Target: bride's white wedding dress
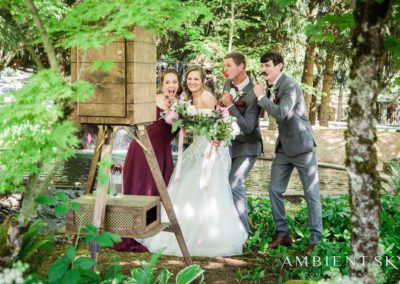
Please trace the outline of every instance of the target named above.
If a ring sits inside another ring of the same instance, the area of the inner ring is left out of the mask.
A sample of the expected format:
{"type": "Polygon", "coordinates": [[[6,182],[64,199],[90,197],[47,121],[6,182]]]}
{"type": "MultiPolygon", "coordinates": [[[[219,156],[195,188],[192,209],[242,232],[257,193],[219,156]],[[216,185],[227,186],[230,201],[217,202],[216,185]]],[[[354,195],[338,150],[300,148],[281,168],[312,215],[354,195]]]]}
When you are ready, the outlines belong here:
{"type": "MultiPolygon", "coordinates": [[[[229,256],[242,254],[242,245],[247,240],[247,235],[234,205],[229,180],[229,175],[231,164],[231,159],[228,146],[223,142],[209,157],[210,143],[204,137],[196,136],[190,146],[184,151],[182,159],[181,170],[178,176],[176,167],[168,186],[168,191],[179,223],[190,254],[194,256],[229,256]]],[[[139,241],[151,252],[156,252],[165,247],[163,254],[167,255],[182,256],[179,246],[173,233],[161,232],[156,235],[139,241]]],[[[162,222],[168,222],[168,218],[164,209],[162,209],[162,222]]]]}

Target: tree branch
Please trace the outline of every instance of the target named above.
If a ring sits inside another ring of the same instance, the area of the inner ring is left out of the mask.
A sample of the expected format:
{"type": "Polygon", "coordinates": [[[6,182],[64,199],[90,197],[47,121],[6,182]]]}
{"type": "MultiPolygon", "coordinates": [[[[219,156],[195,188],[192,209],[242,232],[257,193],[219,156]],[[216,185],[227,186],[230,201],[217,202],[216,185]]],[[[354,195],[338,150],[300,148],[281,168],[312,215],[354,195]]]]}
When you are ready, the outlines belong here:
{"type": "Polygon", "coordinates": [[[33,0],[25,0],[25,2],[32,15],[35,24],[38,29],[43,42],[44,47],[46,51],[51,67],[51,68],[57,72],[60,72],[60,68],[57,60],[55,51],[53,46],[49,38],[46,30],[42,22],[38,12],[37,8],[34,3],[33,0]]]}

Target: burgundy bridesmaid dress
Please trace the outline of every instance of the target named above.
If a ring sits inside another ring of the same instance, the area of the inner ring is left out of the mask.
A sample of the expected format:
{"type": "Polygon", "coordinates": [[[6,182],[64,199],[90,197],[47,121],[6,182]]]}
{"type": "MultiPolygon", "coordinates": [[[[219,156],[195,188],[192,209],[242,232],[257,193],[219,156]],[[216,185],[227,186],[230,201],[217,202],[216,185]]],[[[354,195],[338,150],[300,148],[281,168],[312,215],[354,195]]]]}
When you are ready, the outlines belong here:
{"type": "MultiPolygon", "coordinates": [[[[125,160],[123,174],[124,190],[124,194],[131,195],[136,195],[159,196],[157,188],[141,147],[134,139],[130,145],[125,160]]],[[[147,127],[148,133],[159,165],[165,182],[168,185],[171,176],[173,171],[173,160],[172,156],[171,143],[175,136],[171,131],[171,125],[167,124],[160,116],[160,114],[163,110],[157,106],[156,112],[157,120],[147,127]]],[[[114,245],[114,248],[120,251],[146,251],[146,248],[131,238],[122,238],[122,242],[114,245]]]]}

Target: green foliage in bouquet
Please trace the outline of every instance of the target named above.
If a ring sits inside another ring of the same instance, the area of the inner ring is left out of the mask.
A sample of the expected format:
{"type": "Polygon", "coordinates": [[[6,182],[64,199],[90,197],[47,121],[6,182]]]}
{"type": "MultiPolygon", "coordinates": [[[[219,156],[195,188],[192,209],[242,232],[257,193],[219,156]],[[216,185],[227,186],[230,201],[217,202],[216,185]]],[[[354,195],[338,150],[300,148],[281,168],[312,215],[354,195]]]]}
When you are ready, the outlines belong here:
{"type": "Polygon", "coordinates": [[[186,132],[192,135],[204,136],[207,140],[212,141],[216,140],[230,142],[235,136],[239,134],[240,130],[236,123],[236,118],[231,116],[226,108],[219,108],[215,110],[198,110],[188,101],[180,100],[172,105],[171,109],[162,113],[161,115],[167,123],[172,125],[172,132],[176,131],[180,128],[184,128],[186,132]]]}

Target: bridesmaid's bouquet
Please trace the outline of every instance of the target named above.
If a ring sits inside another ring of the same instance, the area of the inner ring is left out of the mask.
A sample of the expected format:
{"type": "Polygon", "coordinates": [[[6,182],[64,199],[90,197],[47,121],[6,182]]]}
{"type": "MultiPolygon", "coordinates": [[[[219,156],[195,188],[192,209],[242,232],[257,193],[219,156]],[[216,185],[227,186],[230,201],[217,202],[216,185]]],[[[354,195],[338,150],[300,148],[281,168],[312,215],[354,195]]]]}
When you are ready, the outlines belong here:
{"type": "Polygon", "coordinates": [[[182,99],[173,103],[170,109],[161,113],[161,116],[167,123],[172,125],[172,132],[176,132],[178,128],[186,128],[193,124],[194,117],[197,113],[196,109],[191,103],[191,101],[186,101],[182,99]]]}

